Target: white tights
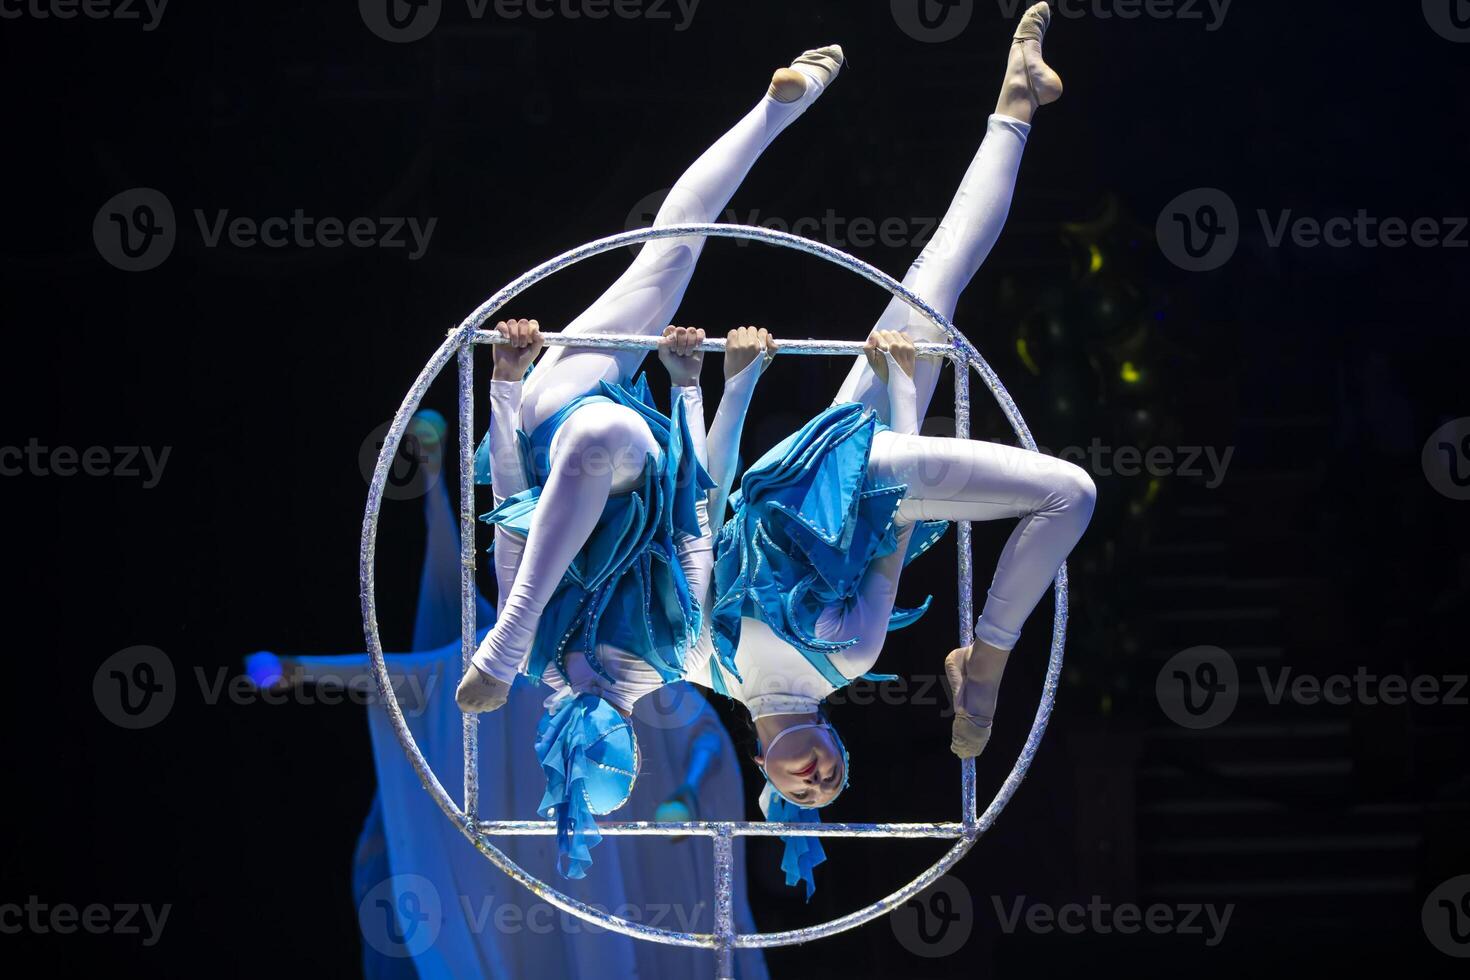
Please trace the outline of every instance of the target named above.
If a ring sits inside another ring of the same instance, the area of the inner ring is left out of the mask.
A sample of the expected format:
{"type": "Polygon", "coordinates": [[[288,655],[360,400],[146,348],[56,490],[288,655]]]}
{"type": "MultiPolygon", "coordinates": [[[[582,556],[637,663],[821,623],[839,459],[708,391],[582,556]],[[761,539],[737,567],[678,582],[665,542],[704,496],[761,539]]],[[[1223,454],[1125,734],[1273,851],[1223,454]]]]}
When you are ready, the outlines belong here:
{"type": "MultiPolygon", "coordinates": [[[[576,410],[559,429],[550,449],[549,472],[531,528],[523,544],[516,535],[496,529],[497,573],[502,599],[500,616],[473,659],[481,670],[506,682],[512,679],[529,652],[543,611],[570,564],[591,535],[610,495],[628,491],[639,482],[647,453],[660,452],[646,424],[630,409],[598,402],[576,410]]],[[[821,89],[813,82],[804,98],[782,104],[768,95],[703,154],[678,180],[657,214],[654,226],[715,220],[764,149],[815,100],[821,89]]],[[[657,336],[670,321],[686,291],[705,240],[699,237],[656,240],[645,244],[627,271],[592,305],[562,332],[657,336]]],[[[575,398],[592,391],[601,381],[620,382],[632,377],[646,353],[551,348],[522,387],[519,424],[528,433],[575,398]]],[[[701,592],[709,576],[686,564],[685,569],[701,592]]],[[[690,561],[710,560],[707,547],[689,556],[690,561]]],[[[504,496],[501,479],[496,475],[497,496],[504,496]]],[[[505,457],[492,448],[492,459],[505,457]]],[[[701,406],[698,429],[704,430],[701,406]]]]}
{"type": "MultiPolygon", "coordinates": [[[[1073,464],[1013,447],[975,440],[928,437],[888,430],[877,435],[870,458],[869,475],[877,481],[909,485],[899,511],[903,527],[897,552],[870,565],[855,603],[827,610],[816,627],[825,637],[860,637],[860,648],[846,653],[866,670],[881,648],[892,608],[913,521],[931,519],[981,521],[1021,518],[1001,554],[976,631],[977,639],[1004,650],[1013,649],[1024,623],[1088,524],[1095,504],[1095,486],[1085,471],[1073,464]]],[[[996,242],[1008,212],[1029,125],[1004,116],[991,115],[983,141],[938,231],[907,273],[905,284],[948,318],[952,318],[958,298],[996,242]]],[[[837,401],[858,401],[891,419],[888,387],[876,377],[864,358],[859,358],[842,386],[837,401]]],[[[919,341],[944,341],[941,330],[896,298],[873,328],[902,331],[919,341]]],[[[936,386],[941,363],[925,358],[916,365],[914,383],[918,399],[913,418],[922,419],[936,386]]]]}

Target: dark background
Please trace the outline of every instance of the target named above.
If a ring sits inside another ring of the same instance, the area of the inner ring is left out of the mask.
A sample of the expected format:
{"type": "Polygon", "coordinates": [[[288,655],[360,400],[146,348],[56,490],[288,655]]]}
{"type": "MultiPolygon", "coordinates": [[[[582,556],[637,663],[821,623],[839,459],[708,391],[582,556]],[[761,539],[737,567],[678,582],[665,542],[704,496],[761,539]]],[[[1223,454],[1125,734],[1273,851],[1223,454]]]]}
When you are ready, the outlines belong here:
{"type": "MultiPolygon", "coordinates": [[[[164,649],[180,671],[235,669],[249,650],[343,652],[361,648],[355,561],[365,488],[358,453],[449,329],[495,289],[553,253],[647,220],[629,209],[660,189],[757,98],[771,70],[814,43],[843,42],[851,68],[753,171],[726,220],[920,219],[941,214],[993,107],[1013,17],[984,2],[957,39],[927,44],[901,31],[887,3],[703,1],[686,31],[673,20],[473,19],[453,1],[428,39],[400,45],[373,36],[352,4],[170,4],[155,30],[119,20],[4,19],[5,161],[12,189],[4,223],[5,445],[171,447],[163,480],[25,475],[5,479],[11,730],[2,899],[173,903],[163,942],[146,950],[130,937],[0,936],[9,974],[107,968],[129,975],[352,975],[360,953],[347,869],[373,777],[361,708],[178,703],[165,723],[134,733],[109,724],[90,697],[93,672],[113,652],[141,643],[164,649]],[[437,217],[429,250],[205,247],[193,211],[263,217],[307,215],[437,217]],[[127,273],[104,262],[91,230],[99,207],[134,186],[160,189],[178,214],[178,245],[158,269],[127,273]]],[[[1437,491],[1420,453],[1437,427],[1468,414],[1464,247],[1270,247],[1255,216],[1467,216],[1469,46],[1434,33],[1418,4],[1235,4],[1217,31],[1183,19],[1057,18],[1045,46],[1067,96],[1038,115],[1006,233],[959,307],[957,321],[993,362],[1044,446],[1234,447],[1224,481],[1096,473],[1102,497],[1092,527],[1073,557],[1073,623],[1056,720],[1017,799],[956,872],[974,900],[973,933],[959,953],[938,960],[914,956],[882,921],[814,946],[769,952],[773,976],[1054,976],[1086,967],[1143,976],[1232,975],[1270,965],[1447,976],[1461,967],[1427,940],[1420,908],[1436,885],[1469,872],[1466,705],[1270,705],[1253,682],[1258,666],[1310,674],[1464,675],[1470,591],[1470,504],[1437,491]],[[1062,904],[1099,895],[1110,901],[1235,903],[1226,941],[1210,949],[1199,936],[1004,934],[990,897],[1062,904]],[[1159,669],[1172,654],[1201,644],[1228,649],[1241,668],[1240,706],[1227,726],[1196,734],[1170,723],[1154,693],[1159,669]],[[1222,269],[1183,272],[1154,243],[1155,221],[1172,198],[1201,186],[1222,189],[1240,209],[1240,248],[1222,269]]],[[[718,241],[707,252],[679,320],[721,331],[751,321],[783,335],[859,339],[884,304],[879,291],[813,259],[718,241]]],[[[842,819],[953,819],[958,779],[938,710],[910,702],[834,709],[855,759],[842,819]]],[[[807,908],[762,870],[751,881],[759,925],[776,930],[841,915],[896,888],[941,852],[939,843],[836,842],[807,908]]],[[[880,669],[930,676],[953,643],[953,538],[906,577],[905,598],[935,593],[935,613],[892,641],[880,669]]],[[[793,357],[772,367],[746,435],[749,455],[827,403],[843,365],[793,357]]],[[[1026,733],[1045,662],[1047,600],[1013,660],[997,736],[978,768],[983,799],[995,792],[1026,733]]],[[[414,504],[388,503],[379,558],[380,614],[389,648],[407,644],[422,533],[414,504]]],[[[555,327],[591,300],[628,256],[595,259],[531,291],[510,311],[555,327]]],[[[815,233],[897,275],[918,243],[868,243],[815,233]]],[[[981,587],[1007,528],[976,529],[981,587]]],[[[976,436],[1007,439],[1000,413],[977,397],[976,436]]],[[[427,402],[452,416],[452,385],[439,384],[427,402]]]]}

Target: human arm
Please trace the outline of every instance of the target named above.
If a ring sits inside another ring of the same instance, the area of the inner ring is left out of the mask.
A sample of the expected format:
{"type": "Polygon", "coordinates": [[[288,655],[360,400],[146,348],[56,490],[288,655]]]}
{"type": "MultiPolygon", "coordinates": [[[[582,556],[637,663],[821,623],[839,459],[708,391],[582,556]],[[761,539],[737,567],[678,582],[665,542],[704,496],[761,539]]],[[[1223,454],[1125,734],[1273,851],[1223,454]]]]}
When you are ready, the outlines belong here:
{"type": "Polygon", "coordinates": [[[709,494],[709,515],[712,533],[717,533],[724,521],[726,504],[737,474],[741,434],[757,381],[777,349],[775,338],[765,329],[748,326],[733,330],[728,334],[724,362],[725,387],[708,438],[709,461],[706,469],[717,485],[709,494]]]}
{"type": "Polygon", "coordinates": [[[890,411],[889,425],[896,433],[909,435],[918,434],[917,393],[913,378],[917,354],[912,341],[902,332],[890,330],[875,330],[868,338],[864,348],[864,353],[872,370],[888,387],[890,411]]]}

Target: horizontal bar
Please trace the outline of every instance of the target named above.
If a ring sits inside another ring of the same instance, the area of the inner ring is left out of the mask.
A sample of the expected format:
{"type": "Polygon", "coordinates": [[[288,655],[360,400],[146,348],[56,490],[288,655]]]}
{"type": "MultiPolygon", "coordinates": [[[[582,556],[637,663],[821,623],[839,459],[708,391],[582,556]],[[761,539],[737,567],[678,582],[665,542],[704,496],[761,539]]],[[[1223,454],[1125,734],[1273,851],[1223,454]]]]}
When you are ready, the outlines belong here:
{"type": "MultiPolygon", "coordinates": [[[[789,835],[817,837],[869,837],[958,839],[966,836],[966,829],[962,823],[824,823],[818,824],[771,822],[718,822],[714,821],[668,822],[635,821],[598,824],[598,831],[605,836],[718,836],[723,833],[739,836],[766,837],[789,835]]],[[[549,821],[482,821],[475,825],[478,832],[490,836],[550,836],[557,832],[557,823],[549,821]]]]}
{"type": "MultiPolygon", "coordinates": [[[[656,350],[660,338],[644,335],[633,336],[608,334],[567,334],[554,332],[542,334],[545,345],[584,349],[625,350],[656,350]]],[[[862,353],[865,344],[860,341],[835,341],[808,339],[778,340],[776,346],[778,353],[804,355],[851,356],[862,353]]],[[[923,342],[913,345],[920,356],[944,357],[953,360],[964,360],[964,351],[954,346],[942,343],[923,342]]],[[[503,344],[507,341],[498,331],[477,329],[473,337],[473,343],[494,345],[503,344]]],[[[710,338],[698,347],[703,352],[723,352],[727,341],[710,338]]]]}

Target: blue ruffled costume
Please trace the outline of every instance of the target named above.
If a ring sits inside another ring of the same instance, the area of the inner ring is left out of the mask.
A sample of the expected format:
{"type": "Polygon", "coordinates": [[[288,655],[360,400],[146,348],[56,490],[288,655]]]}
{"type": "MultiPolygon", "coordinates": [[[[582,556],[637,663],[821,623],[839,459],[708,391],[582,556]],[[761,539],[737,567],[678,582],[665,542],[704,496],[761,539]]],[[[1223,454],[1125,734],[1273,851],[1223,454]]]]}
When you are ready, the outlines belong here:
{"type": "MultiPolygon", "coordinates": [[[[692,451],[692,439],[682,401],[675,399],[672,418],[655,409],[645,378],[641,375],[632,386],[602,383],[598,391],[576,398],[528,434],[519,432],[522,460],[531,488],[510,497],[481,520],[528,534],[548,472],[550,446],[557,430],[578,408],[595,403],[621,404],[642,416],[662,450],[661,457],[649,456],[640,490],[610,497],[596,528],[567,571],[545,609],[525,673],[538,680],[547,665],[554,662],[564,677],[567,654],[580,651],[597,673],[614,682],[594,653],[599,642],[641,657],[670,682],[682,679],[685,653],[702,627],[699,599],[692,596],[676,552],[676,534],[700,535],[696,501],[715,485],[692,451]]],[[[476,457],[476,482],[489,484],[488,434],[476,457]]]]}
{"type": "MultiPolygon", "coordinates": [[[[869,479],[867,469],[874,436],[888,427],[857,402],[832,406],[769,451],[743,474],[740,490],[731,496],[733,515],[723,527],[716,544],[715,599],[711,613],[716,651],[723,667],[733,660],[739,641],[741,616],[757,617],[801,653],[836,688],[850,683],[832,664],[828,655],[854,645],[859,638],[823,639],[815,635],[815,621],[825,607],[854,598],[870,562],[894,552],[898,544],[893,521],[907,485],[878,486],[869,479]]],[[[948,527],[947,522],[919,522],[910,540],[905,565],[933,545],[948,527]]],[[[929,599],[916,609],[895,609],[889,621],[889,631],[910,625],[928,609],[929,599]]],[[[713,672],[717,687],[722,686],[717,670],[713,672]]]]}
{"type": "Polygon", "coordinates": [[[562,697],[539,722],[535,750],[548,785],[537,809],[557,823],[558,869],[567,878],[582,878],[592,863],[590,851],[601,839],[594,817],[620,808],[631,795],[638,769],[637,743],[630,725],[610,704],[593,693],[562,697]]]}
{"type": "MultiPolygon", "coordinates": [[[[481,520],[527,535],[549,474],[550,448],[556,432],[577,409],[597,403],[619,404],[639,413],[662,450],[660,456],[648,455],[641,489],[610,497],[594,530],[565,573],[544,610],[525,672],[538,682],[549,663],[568,679],[566,657],[580,651],[590,666],[610,682],[616,683],[595,654],[600,643],[640,656],[668,683],[683,679],[685,653],[700,633],[702,611],[676,555],[676,535],[701,535],[696,501],[715,485],[692,451],[693,441],[682,400],[675,399],[672,418],[656,411],[644,376],[630,386],[602,383],[597,391],[575,398],[529,433],[518,432],[521,460],[530,488],[507,498],[481,520]]],[[[591,863],[591,848],[601,842],[594,815],[612,812],[627,800],[637,775],[638,753],[632,729],[611,704],[591,693],[562,697],[548,711],[538,727],[536,753],[548,785],[538,810],[557,822],[558,868],[565,877],[582,878],[591,863]]],[[[489,433],[475,456],[475,482],[490,484],[489,433]]]]}

